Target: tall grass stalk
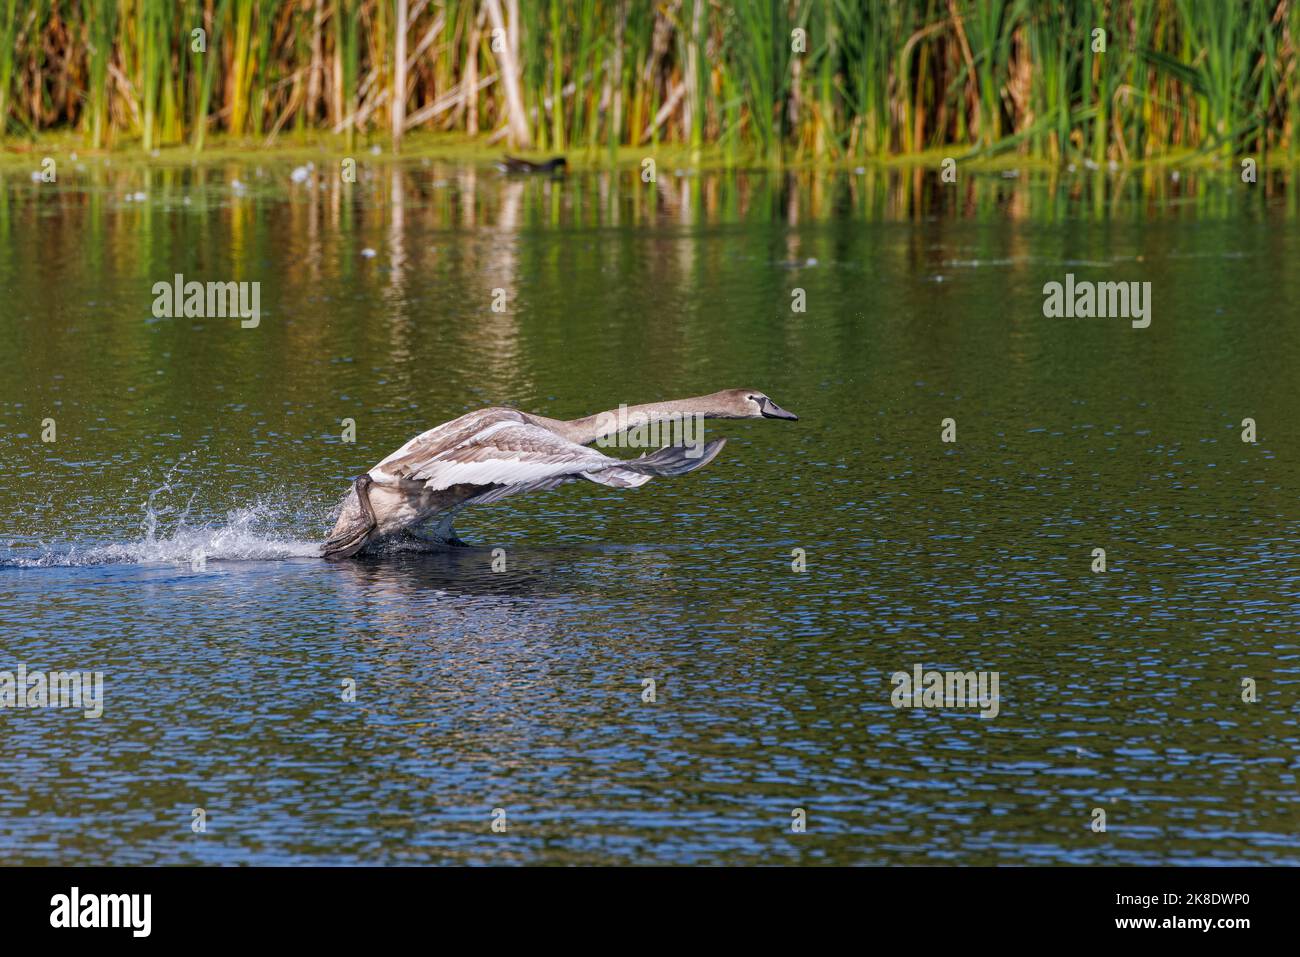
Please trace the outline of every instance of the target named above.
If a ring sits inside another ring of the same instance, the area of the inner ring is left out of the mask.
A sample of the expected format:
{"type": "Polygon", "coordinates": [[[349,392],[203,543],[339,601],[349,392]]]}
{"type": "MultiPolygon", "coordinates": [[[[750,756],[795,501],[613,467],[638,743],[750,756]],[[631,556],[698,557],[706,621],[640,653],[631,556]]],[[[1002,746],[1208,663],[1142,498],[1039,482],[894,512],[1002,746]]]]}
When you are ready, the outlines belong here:
{"type": "Polygon", "coordinates": [[[1300,163],[1300,0],[727,0],[140,0],[0,0],[0,137],[64,126],[79,129],[94,149],[124,142],[146,150],[187,140],[201,151],[211,130],[237,140],[272,138],[282,129],[339,131],[351,146],[357,136],[389,135],[396,146],[407,128],[454,130],[541,150],[579,150],[613,159],[620,147],[679,145],[697,158],[712,148],[724,162],[877,159],[941,149],[965,155],[1012,153],[1049,162],[1125,163],[1198,152],[1221,160],[1246,151],[1300,163]],[[207,49],[190,50],[191,30],[206,30],[207,49]],[[1093,48],[1096,30],[1104,30],[1105,52],[1093,48]],[[805,30],[806,46],[795,48],[794,30],[805,30]]]}

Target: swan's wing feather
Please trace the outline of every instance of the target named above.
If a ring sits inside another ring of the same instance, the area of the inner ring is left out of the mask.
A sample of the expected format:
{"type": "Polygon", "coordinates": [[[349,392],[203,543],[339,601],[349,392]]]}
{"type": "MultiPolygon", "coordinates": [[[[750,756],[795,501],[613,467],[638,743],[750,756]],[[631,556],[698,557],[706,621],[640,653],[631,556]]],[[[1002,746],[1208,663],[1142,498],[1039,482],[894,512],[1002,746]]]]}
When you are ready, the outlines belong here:
{"type": "Polygon", "coordinates": [[[528,482],[489,487],[465,500],[462,504],[466,505],[477,504],[488,504],[510,496],[532,492],[549,490],[575,480],[580,476],[572,475],[562,475],[528,482]]]}
{"type": "Polygon", "coordinates": [[[451,421],[444,423],[414,437],[371,469],[369,474],[378,482],[418,478],[420,468],[440,455],[469,443],[487,428],[502,422],[524,423],[528,420],[518,411],[506,408],[492,407],[467,413],[451,421]]]}
{"type": "MultiPolygon", "coordinates": [[[[582,474],[618,467],[622,460],[606,456],[596,450],[569,441],[545,428],[528,422],[517,414],[484,421],[475,433],[454,444],[442,441],[414,447],[404,456],[387,460],[378,467],[387,475],[422,482],[431,492],[459,485],[512,486],[546,482],[553,479],[587,477],[582,474]]],[[[651,477],[636,475],[636,485],[651,477]]]]}
{"type": "Polygon", "coordinates": [[[510,496],[531,492],[549,490],[566,483],[581,480],[617,488],[634,488],[643,485],[653,477],[649,474],[639,473],[615,466],[594,471],[554,476],[531,481],[490,487],[466,500],[461,504],[488,504],[510,496]]]}

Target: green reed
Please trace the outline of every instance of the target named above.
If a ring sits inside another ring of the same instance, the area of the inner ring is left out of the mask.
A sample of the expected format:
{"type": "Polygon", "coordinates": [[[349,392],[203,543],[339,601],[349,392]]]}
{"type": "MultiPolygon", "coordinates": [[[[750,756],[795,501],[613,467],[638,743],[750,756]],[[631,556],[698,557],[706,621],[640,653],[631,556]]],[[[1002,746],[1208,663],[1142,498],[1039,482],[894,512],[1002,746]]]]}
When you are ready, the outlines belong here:
{"type": "Polygon", "coordinates": [[[92,148],[131,142],[146,150],[187,141],[200,151],[210,130],[240,142],[272,138],[283,129],[340,131],[349,142],[391,130],[395,102],[414,127],[504,138],[510,109],[503,63],[515,63],[522,127],[537,151],[574,149],[613,160],[619,148],[679,144],[697,158],[711,148],[723,162],[863,161],[943,150],[954,155],[1018,155],[1049,162],[1126,163],[1196,152],[1218,160],[1247,151],[1300,159],[1300,0],[728,0],[407,0],[409,72],[400,91],[394,0],[0,0],[0,135],[29,135],[58,126],[78,129],[92,148]],[[501,10],[509,51],[493,33],[489,8],[501,10]],[[206,29],[207,50],[191,50],[191,32],[206,29]],[[1105,49],[1096,48],[1096,30],[1105,30],[1105,49]]]}

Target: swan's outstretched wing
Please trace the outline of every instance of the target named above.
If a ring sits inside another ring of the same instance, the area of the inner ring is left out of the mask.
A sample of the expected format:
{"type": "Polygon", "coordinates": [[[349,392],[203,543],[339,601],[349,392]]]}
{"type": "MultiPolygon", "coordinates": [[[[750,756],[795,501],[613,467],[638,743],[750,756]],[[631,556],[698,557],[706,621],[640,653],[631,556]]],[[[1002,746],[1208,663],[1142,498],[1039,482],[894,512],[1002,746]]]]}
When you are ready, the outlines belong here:
{"type": "Polygon", "coordinates": [[[585,446],[577,445],[540,426],[528,422],[522,414],[505,408],[473,413],[417,437],[369,472],[376,482],[394,481],[419,482],[432,492],[463,485],[491,487],[525,485],[548,488],[563,481],[586,477],[584,473],[612,473],[597,480],[629,488],[647,482],[651,475],[621,470],[622,461],[585,446]]]}
{"type": "Polygon", "coordinates": [[[464,485],[483,488],[465,502],[484,503],[515,494],[552,488],[569,481],[582,479],[619,488],[638,487],[657,475],[676,475],[698,468],[710,461],[721,447],[722,441],[711,442],[693,456],[684,447],[671,447],[638,459],[622,460],[572,442],[529,420],[521,413],[508,409],[489,409],[467,415],[416,437],[369,472],[375,482],[420,482],[431,492],[464,485]]]}

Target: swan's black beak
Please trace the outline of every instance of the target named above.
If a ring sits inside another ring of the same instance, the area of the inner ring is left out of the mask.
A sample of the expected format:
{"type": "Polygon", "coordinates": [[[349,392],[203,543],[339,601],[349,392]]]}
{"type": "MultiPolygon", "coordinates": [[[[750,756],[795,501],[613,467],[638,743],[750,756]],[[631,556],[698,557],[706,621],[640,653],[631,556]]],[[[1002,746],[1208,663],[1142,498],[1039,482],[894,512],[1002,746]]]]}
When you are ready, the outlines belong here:
{"type": "Polygon", "coordinates": [[[798,420],[798,416],[791,412],[780,407],[769,398],[764,397],[760,405],[760,410],[763,417],[777,419],[796,421],[798,420]]]}

